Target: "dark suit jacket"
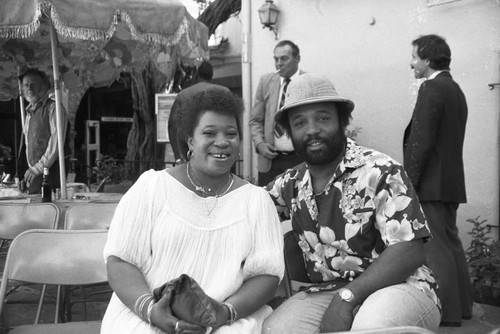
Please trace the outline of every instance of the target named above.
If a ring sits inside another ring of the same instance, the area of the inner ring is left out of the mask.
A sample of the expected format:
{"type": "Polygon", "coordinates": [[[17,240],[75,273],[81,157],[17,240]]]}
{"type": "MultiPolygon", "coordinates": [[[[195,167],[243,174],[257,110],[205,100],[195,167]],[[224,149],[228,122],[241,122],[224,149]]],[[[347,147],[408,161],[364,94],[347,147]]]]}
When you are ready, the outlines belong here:
{"type": "Polygon", "coordinates": [[[466,197],[463,158],[463,145],[468,111],[465,97],[458,84],[454,82],[449,71],[444,71],[433,79],[425,81],[420,87],[416,104],[411,121],[406,129],[404,137],[404,165],[410,179],[416,190],[421,201],[438,201],[456,203],[466,203],[466,197]]]}

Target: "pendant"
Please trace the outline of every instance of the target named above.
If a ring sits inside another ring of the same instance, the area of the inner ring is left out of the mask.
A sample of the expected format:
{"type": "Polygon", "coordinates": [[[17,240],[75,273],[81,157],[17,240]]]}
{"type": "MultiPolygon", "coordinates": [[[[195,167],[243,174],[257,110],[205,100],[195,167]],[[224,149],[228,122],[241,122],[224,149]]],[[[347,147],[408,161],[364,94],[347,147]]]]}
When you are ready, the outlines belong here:
{"type": "Polygon", "coordinates": [[[218,197],[208,197],[207,199],[206,197],[204,202],[206,206],[207,210],[207,217],[210,218],[214,218],[214,216],[213,214],[215,209],[217,205],[218,197]],[[213,202],[213,205],[211,206],[210,207],[210,202],[213,202]]]}

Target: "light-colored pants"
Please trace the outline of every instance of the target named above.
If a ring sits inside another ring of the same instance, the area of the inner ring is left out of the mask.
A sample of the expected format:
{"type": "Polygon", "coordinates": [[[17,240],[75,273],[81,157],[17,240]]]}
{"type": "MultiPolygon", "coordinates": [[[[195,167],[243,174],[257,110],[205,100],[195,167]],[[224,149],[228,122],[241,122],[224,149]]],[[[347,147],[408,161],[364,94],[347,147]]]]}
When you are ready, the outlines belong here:
{"type": "MultiPolygon", "coordinates": [[[[406,284],[399,284],[379,290],[369,296],[359,308],[355,315],[351,330],[356,330],[382,328],[401,326],[414,326],[423,327],[430,330],[436,330],[439,325],[441,316],[437,305],[421,291],[406,284]]],[[[287,300],[266,319],[263,325],[263,334],[309,334],[318,333],[323,314],[329,305],[336,291],[323,291],[325,292],[311,293],[299,292],[287,300]]]]}

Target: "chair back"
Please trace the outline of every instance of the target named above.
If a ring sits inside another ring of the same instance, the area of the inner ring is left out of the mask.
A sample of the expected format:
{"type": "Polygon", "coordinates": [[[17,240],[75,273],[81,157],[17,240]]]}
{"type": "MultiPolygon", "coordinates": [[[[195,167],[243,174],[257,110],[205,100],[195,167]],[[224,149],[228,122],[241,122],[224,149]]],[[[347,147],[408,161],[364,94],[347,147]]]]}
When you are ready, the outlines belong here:
{"type": "Polygon", "coordinates": [[[60,230],[44,230],[36,229],[23,232],[12,241],[6,259],[2,281],[0,287],[0,316],[4,305],[6,292],[9,280],[15,280],[38,284],[63,285],[86,285],[107,282],[107,273],[103,255],[103,251],[107,238],[107,230],[82,230],[78,231],[60,230]]]}
{"type": "Polygon", "coordinates": [[[18,235],[23,232],[30,229],[56,229],[58,225],[60,213],[60,209],[53,203],[0,203],[0,239],[13,239],[18,235]]]}
{"type": "Polygon", "coordinates": [[[292,230],[285,233],[284,238],[284,248],[285,270],[285,278],[284,276],[285,284],[286,296],[289,297],[293,294],[292,284],[291,281],[297,281],[303,283],[311,283],[311,282],[307,273],[306,267],[303,256],[303,253],[298,243],[299,239],[296,233],[292,230]]]}
{"type": "Polygon", "coordinates": [[[78,182],[67,182],[66,185],[67,188],[73,188],[75,193],[84,192],[90,192],[90,190],[88,186],[84,183],[78,182]]]}
{"type": "Polygon", "coordinates": [[[73,230],[103,229],[108,229],[118,203],[114,202],[109,202],[107,203],[84,203],[71,206],[65,211],[64,225],[64,229],[73,230]]]}

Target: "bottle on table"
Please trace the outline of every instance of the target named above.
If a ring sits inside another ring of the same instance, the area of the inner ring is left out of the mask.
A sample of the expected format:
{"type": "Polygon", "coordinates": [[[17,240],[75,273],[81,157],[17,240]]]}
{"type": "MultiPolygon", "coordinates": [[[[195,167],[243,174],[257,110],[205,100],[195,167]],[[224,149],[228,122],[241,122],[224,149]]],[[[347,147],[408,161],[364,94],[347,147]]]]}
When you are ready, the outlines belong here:
{"type": "Polygon", "coordinates": [[[41,193],[42,191],[42,202],[51,202],[52,200],[52,188],[51,183],[49,177],[49,172],[48,168],[44,167],[43,173],[42,186],[41,193]]]}

